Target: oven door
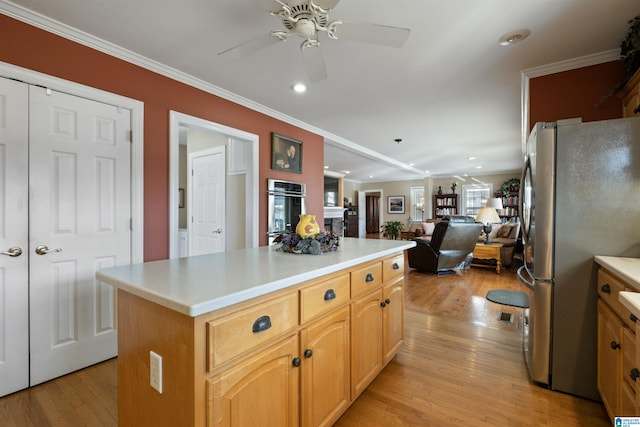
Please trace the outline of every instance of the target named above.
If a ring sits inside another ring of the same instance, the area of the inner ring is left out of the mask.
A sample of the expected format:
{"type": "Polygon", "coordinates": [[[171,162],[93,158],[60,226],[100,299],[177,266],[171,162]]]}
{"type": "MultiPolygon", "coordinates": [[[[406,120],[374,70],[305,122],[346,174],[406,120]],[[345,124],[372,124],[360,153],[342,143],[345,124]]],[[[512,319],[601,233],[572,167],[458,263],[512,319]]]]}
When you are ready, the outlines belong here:
{"type": "Polygon", "coordinates": [[[269,194],[268,197],[269,214],[268,221],[268,231],[269,243],[271,243],[274,237],[284,232],[294,232],[299,221],[300,215],[305,213],[305,200],[304,196],[295,195],[269,194]]]}

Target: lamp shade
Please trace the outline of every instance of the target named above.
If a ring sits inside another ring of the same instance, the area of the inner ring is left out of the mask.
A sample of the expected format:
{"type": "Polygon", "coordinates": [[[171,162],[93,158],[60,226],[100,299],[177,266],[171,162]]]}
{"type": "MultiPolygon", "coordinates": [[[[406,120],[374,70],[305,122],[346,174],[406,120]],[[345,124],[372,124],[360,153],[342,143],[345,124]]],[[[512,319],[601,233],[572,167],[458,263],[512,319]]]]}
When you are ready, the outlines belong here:
{"type": "Polygon", "coordinates": [[[486,208],[481,208],[475,218],[476,221],[485,224],[500,223],[501,221],[499,216],[495,208],[489,207],[484,207],[486,208]]]}
{"type": "Polygon", "coordinates": [[[487,200],[486,205],[487,208],[493,208],[497,210],[501,210],[505,208],[503,208],[502,199],[500,198],[492,198],[487,200]]]}

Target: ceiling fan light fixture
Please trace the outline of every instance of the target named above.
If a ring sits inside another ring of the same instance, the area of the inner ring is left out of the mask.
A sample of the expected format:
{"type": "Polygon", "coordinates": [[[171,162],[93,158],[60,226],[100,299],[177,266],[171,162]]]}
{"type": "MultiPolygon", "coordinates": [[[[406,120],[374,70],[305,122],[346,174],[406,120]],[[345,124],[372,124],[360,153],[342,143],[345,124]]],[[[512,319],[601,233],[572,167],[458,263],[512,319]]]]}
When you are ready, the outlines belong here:
{"type": "Polygon", "coordinates": [[[520,42],[524,40],[531,34],[530,30],[524,29],[520,29],[508,33],[499,38],[499,45],[505,46],[512,45],[520,42]]]}

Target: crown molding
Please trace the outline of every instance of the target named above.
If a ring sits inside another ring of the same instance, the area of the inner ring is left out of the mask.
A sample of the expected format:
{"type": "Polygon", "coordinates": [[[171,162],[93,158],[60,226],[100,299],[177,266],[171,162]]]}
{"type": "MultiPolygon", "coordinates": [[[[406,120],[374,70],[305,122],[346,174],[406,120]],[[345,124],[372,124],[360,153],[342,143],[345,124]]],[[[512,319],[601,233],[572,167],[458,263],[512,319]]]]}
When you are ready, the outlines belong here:
{"type": "Polygon", "coordinates": [[[529,68],[522,71],[522,74],[529,78],[533,78],[557,73],[609,62],[620,60],[620,49],[614,49],[602,52],[562,61],[555,62],[550,64],[529,68]]]}

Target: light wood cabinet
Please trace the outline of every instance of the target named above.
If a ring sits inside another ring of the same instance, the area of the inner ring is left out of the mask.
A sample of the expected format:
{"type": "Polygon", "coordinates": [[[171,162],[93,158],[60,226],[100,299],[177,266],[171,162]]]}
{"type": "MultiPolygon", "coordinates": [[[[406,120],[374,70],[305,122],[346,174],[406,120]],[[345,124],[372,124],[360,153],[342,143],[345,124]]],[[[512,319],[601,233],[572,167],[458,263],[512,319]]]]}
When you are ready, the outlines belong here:
{"type": "Polygon", "coordinates": [[[354,399],[364,390],[380,371],[382,367],[382,343],[383,337],[381,304],[382,300],[382,290],[378,289],[355,300],[351,305],[351,348],[359,350],[353,352],[351,359],[351,398],[354,399]]]}
{"type": "Polygon", "coordinates": [[[401,253],[367,262],[257,298],[194,317],[182,314],[119,289],[119,304],[119,424],[124,425],[245,426],[330,426],[336,421],[401,348],[404,337],[404,267],[405,253],[401,253]],[[159,393],[150,387],[149,351],[162,355],[163,392],[159,393]]]}
{"type": "Polygon", "coordinates": [[[598,272],[598,290],[599,298],[598,302],[597,381],[598,390],[606,410],[612,420],[617,416],[633,416],[640,415],[638,401],[637,384],[638,368],[636,334],[637,325],[636,318],[619,302],[619,292],[624,291],[635,291],[616,276],[604,268],[600,268],[598,272]]]}
{"type": "Polygon", "coordinates": [[[218,427],[245,426],[275,426],[292,427],[298,425],[299,395],[299,369],[292,364],[299,353],[297,336],[291,336],[268,348],[247,360],[226,370],[206,381],[206,397],[207,425],[218,427]]]}
{"type": "Polygon", "coordinates": [[[598,300],[598,364],[597,387],[606,410],[612,416],[618,415],[620,410],[620,400],[622,369],[622,354],[621,347],[622,323],[606,304],[602,300],[598,300]]]}
{"type": "Polygon", "coordinates": [[[620,95],[622,99],[623,109],[623,117],[636,117],[640,116],[640,69],[632,77],[621,92],[620,95]]]}
{"type": "Polygon", "coordinates": [[[385,365],[395,356],[402,346],[404,342],[404,280],[400,279],[384,286],[382,297],[384,303],[382,312],[383,334],[383,362],[385,365]]]}
{"type": "Polygon", "coordinates": [[[331,426],[350,405],[350,339],[349,306],[344,307],[313,323],[300,332],[302,361],[301,370],[301,426],[331,426]]]}

